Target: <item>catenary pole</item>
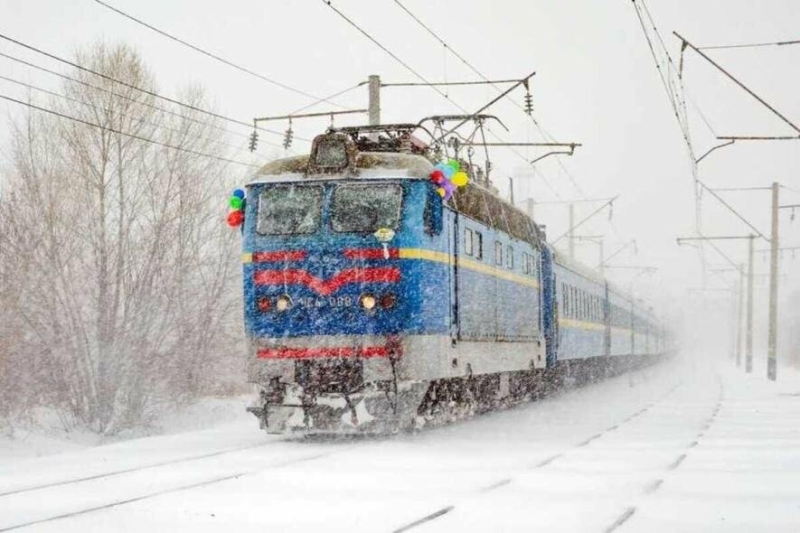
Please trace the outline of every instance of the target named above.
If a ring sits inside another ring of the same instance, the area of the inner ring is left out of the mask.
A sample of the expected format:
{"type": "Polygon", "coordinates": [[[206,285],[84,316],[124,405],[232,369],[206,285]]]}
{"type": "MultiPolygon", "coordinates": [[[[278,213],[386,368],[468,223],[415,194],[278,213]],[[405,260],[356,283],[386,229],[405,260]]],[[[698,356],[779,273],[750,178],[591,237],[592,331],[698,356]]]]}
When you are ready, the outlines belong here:
{"type": "Polygon", "coordinates": [[[752,372],[753,360],[753,309],[754,311],[753,298],[754,262],[754,250],[753,243],[755,238],[755,234],[750,234],[748,241],[748,269],[747,292],[747,298],[746,347],[746,356],[745,369],[747,373],[752,372]]]}
{"type": "Polygon", "coordinates": [[[738,309],[736,327],[737,334],[736,349],[736,366],[741,367],[742,343],[742,325],[744,309],[744,288],[745,278],[744,273],[745,271],[744,264],[740,264],[739,272],[738,309]]]}
{"type": "Polygon", "coordinates": [[[768,345],[767,376],[769,380],[775,381],[777,376],[777,362],[776,358],[777,340],[777,307],[778,285],[778,261],[779,233],[778,229],[779,221],[778,215],[779,205],[779,183],[773,181],[772,186],[772,208],[771,217],[772,225],[771,230],[770,253],[770,276],[769,299],[768,345]]]}
{"type": "Polygon", "coordinates": [[[380,125],[380,92],[381,84],[379,75],[369,75],[368,80],[368,94],[369,100],[368,107],[369,125],[380,125]]]}

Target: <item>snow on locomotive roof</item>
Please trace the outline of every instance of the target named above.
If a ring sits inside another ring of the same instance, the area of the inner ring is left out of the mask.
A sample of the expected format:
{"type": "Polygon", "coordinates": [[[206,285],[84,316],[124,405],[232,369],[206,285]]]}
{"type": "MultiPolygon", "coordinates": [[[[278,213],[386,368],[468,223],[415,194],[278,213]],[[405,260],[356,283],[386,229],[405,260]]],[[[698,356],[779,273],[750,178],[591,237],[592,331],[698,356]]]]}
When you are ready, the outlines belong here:
{"type": "MultiPolygon", "coordinates": [[[[412,154],[384,152],[359,152],[356,156],[356,167],[360,178],[401,177],[427,179],[433,168],[432,163],[423,156],[412,154]]],[[[310,179],[341,179],[341,174],[307,174],[310,156],[302,155],[288,158],[284,158],[269,162],[259,169],[253,177],[250,183],[268,182],[294,180],[301,176],[310,179]]]]}

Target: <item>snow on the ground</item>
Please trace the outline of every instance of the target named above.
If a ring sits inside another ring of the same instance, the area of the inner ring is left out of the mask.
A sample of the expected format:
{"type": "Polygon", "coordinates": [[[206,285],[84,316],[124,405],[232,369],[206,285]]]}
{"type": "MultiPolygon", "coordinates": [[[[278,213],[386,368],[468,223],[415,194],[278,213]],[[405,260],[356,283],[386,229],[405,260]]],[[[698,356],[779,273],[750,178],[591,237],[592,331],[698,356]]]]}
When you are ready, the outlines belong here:
{"type": "Polygon", "coordinates": [[[110,437],[103,437],[85,430],[75,429],[66,430],[52,411],[39,410],[28,421],[12,424],[10,434],[0,433],[0,470],[4,466],[21,460],[83,449],[90,447],[154,435],[162,435],[204,429],[226,423],[252,421],[253,417],[245,412],[245,408],[252,400],[252,396],[239,396],[230,398],[205,398],[175,411],[165,413],[150,427],[129,431],[110,437]]]}
{"type": "Polygon", "coordinates": [[[766,382],[762,373],[745,375],[725,361],[719,368],[701,363],[697,356],[680,366],[677,359],[651,369],[452,426],[392,438],[333,441],[277,438],[262,434],[253,418],[245,416],[201,430],[203,410],[173,423],[190,431],[134,440],[0,465],[0,531],[30,523],[19,530],[35,532],[137,531],[341,531],[352,532],[531,531],[799,531],[800,516],[800,374],[782,371],[779,383],[766,382]],[[95,477],[81,482],[36,489],[40,485],[80,478],[95,477]],[[2,494],[27,488],[26,493],[2,494]]]}

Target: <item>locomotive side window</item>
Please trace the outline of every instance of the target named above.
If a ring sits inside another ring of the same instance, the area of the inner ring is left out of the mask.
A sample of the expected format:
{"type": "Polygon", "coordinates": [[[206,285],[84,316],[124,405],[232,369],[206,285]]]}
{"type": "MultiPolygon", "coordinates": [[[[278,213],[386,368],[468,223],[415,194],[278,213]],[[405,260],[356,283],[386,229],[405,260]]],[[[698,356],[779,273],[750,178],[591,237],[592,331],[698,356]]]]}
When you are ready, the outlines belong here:
{"type": "Polygon", "coordinates": [[[256,231],[260,234],[271,235],[310,234],[317,231],[320,225],[323,190],[321,186],[295,185],[277,185],[266,189],[259,195],[259,205],[256,231]]]}
{"type": "Polygon", "coordinates": [[[470,228],[465,228],[464,241],[464,251],[466,255],[473,256],[473,232],[470,228]]]}
{"type": "Polygon", "coordinates": [[[507,251],[506,258],[506,266],[509,270],[514,268],[514,248],[510,246],[508,246],[506,250],[507,251]]]}
{"type": "Polygon", "coordinates": [[[343,233],[372,233],[381,228],[396,230],[400,222],[402,198],[402,186],[395,184],[383,184],[379,185],[367,184],[340,184],[334,189],[331,210],[331,221],[334,232],[343,233]]]}
{"type": "Polygon", "coordinates": [[[495,241],[495,264],[500,265],[504,264],[503,263],[503,246],[501,242],[499,241],[495,241]]]}
{"type": "Polygon", "coordinates": [[[483,258],[482,237],[482,233],[475,231],[474,234],[474,245],[473,247],[474,251],[474,255],[476,259],[480,260],[483,258]]]}

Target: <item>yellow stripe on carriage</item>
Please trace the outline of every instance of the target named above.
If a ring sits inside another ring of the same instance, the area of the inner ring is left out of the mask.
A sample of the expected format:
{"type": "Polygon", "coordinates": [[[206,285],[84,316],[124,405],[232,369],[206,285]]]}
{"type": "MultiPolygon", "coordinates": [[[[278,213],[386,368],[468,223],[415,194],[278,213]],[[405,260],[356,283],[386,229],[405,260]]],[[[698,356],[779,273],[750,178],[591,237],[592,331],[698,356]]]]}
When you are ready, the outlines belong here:
{"type": "Polygon", "coordinates": [[[573,328],[595,331],[601,331],[605,330],[605,325],[601,323],[592,322],[572,319],[564,318],[558,318],[559,326],[573,328]]]}
{"type": "Polygon", "coordinates": [[[251,253],[243,253],[241,257],[242,263],[251,263],[253,259],[253,254],[251,253]]]}
{"type": "MultiPolygon", "coordinates": [[[[471,270],[538,289],[539,285],[538,281],[534,278],[523,276],[499,267],[484,264],[474,260],[461,257],[459,260],[459,266],[471,270]]],[[[453,257],[449,254],[428,249],[406,248],[400,248],[398,251],[398,257],[402,259],[417,259],[449,264],[453,263],[453,257]]]]}

